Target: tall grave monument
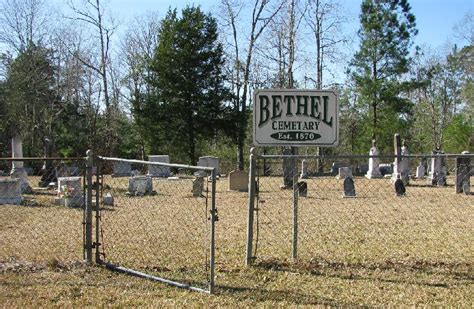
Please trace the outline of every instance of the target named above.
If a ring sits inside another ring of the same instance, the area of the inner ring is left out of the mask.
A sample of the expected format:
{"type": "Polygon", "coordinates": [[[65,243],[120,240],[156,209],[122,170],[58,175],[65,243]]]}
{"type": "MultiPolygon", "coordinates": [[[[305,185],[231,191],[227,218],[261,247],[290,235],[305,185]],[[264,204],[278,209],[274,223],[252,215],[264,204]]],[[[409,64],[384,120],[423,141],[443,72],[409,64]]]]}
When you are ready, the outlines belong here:
{"type": "Polygon", "coordinates": [[[369,159],[369,168],[366,175],[365,175],[367,179],[377,178],[381,178],[383,177],[380,171],[379,166],[379,158],[375,157],[379,155],[379,152],[376,146],[376,140],[372,140],[372,147],[370,150],[369,155],[371,156],[369,159]]]}
{"type": "MultiPolygon", "coordinates": [[[[21,193],[28,193],[33,192],[28,182],[28,177],[27,172],[25,169],[22,161],[13,161],[12,163],[11,178],[16,178],[20,179],[21,189],[21,193]]],[[[23,158],[22,140],[21,136],[18,134],[12,138],[12,158],[23,158]]]]}

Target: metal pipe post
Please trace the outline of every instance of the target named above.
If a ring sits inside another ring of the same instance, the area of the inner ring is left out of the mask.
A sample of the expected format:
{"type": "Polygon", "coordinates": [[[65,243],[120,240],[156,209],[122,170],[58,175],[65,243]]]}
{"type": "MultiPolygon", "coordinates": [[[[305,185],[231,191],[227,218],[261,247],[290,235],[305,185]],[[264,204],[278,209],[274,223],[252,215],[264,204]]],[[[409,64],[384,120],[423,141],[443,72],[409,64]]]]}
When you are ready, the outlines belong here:
{"type": "Polygon", "coordinates": [[[92,250],[93,246],[92,241],[92,195],[93,183],[92,176],[93,158],[93,154],[91,150],[88,150],[86,154],[87,155],[86,170],[86,182],[87,188],[86,193],[85,214],[86,212],[85,219],[85,245],[84,243],[85,251],[85,256],[87,264],[92,264],[92,250]]]}
{"type": "Polygon", "coordinates": [[[210,251],[210,272],[209,289],[209,293],[212,294],[214,293],[215,277],[215,223],[218,219],[217,215],[216,202],[216,169],[214,168],[211,173],[212,183],[211,206],[211,228],[210,251]]]}
{"type": "Polygon", "coordinates": [[[246,258],[245,262],[246,266],[251,266],[253,259],[252,253],[253,243],[253,233],[255,200],[256,190],[255,186],[256,164],[256,149],[251,147],[250,152],[250,158],[249,177],[249,181],[248,188],[249,186],[248,205],[248,218],[247,237],[246,258]]]}

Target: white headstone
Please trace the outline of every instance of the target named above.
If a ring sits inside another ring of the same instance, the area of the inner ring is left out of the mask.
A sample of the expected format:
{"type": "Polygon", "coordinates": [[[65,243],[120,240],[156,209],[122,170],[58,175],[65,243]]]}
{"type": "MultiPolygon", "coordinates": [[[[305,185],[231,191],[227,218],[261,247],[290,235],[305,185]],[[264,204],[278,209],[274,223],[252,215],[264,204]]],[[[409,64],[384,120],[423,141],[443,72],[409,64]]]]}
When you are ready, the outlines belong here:
{"type": "MultiPolygon", "coordinates": [[[[170,167],[164,166],[152,165],[148,165],[148,176],[157,177],[169,177],[170,175],[170,167]]],[[[149,161],[152,162],[170,163],[170,160],[169,155],[149,155],[149,161]]]]}
{"type": "Polygon", "coordinates": [[[301,165],[301,171],[300,178],[303,179],[307,179],[308,177],[308,165],[306,160],[304,159],[303,158],[301,165]]]}
{"type": "MultiPolygon", "coordinates": [[[[432,185],[437,185],[439,181],[439,177],[441,176],[442,178],[442,161],[441,157],[432,157],[431,162],[429,177],[430,180],[432,185]]],[[[442,153],[434,150],[433,149],[432,154],[434,155],[442,153]]]]}
{"type": "MultiPolygon", "coordinates": [[[[379,166],[379,158],[376,158],[373,157],[369,158],[369,167],[365,177],[369,179],[376,178],[381,178],[383,177],[380,171],[379,166]]],[[[375,141],[373,141],[373,145],[369,153],[370,156],[378,156],[379,154],[375,141]]]]}
{"type": "Polygon", "coordinates": [[[84,204],[84,200],[82,188],[82,177],[58,177],[58,195],[61,200],[61,203],[67,206],[74,207],[82,207],[84,204]]]}
{"type": "MultiPolygon", "coordinates": [[[[410,166],[410,159],[405,157],[401,159],[400,166],[399,165],[400,169],[401,178],[402,180],[405,185],[408,184],[409,180],[410,166]]],[[[401,148],[401,155],[404,156],[408,156],[409,154],[408,147],[407,149],[406,145],[403,145],[401,148]]]]}
{"type": "Polygon", "coordinates": [[[0,180],[0,204],[13,204],[15,205],[20,204],[23,200],[21,192],[21,183],[20,179],[16,178],[4,178],[0,180]]]}
{"type": "Polygon", "coordinates": [[[349,167],[340,167],[339,169],[339,173],[337,177],[339,179],[345,179],[347,177],[353,177],[352,173],[352,169],[349,167]]]}
{"type": "MultiPolygon", "coordinates": [[[[22,161],[13,161],[12,164],[11,178],[17,178],[20,180],[21,188],[21,193],[31,193],[32,190],[28,182],[28,177],[27,172],[24,167],[22,161]]],[[[22,144],[22,140],[20,135],[17,135],[12,138],[12,158],[19,158],[23,157],[22,144]]]]}

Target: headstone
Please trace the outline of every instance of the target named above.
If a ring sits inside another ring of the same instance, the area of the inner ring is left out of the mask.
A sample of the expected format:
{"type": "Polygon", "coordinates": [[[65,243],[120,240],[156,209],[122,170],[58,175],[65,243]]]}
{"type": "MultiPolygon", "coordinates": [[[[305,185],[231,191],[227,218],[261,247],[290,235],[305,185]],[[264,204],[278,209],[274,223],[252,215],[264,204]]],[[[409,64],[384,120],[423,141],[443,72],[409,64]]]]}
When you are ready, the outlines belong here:
{"type": "MultiPolygon", "coordinates": [[[[220,175],[219,162],[219,158],[214,156],[202,156],[201,158],[200,156],[197,165],[198,166],[207,167],[211,167],[216,169],[216,175],[220,175]]],[[[199,176],[205,176],[207,172],[203,171],[198,172],[199,176]]]]}
{"type": "Polygon", "coordinates": [[[153,182],[151,177],[147,176],[136,176],[129,178],[128,194],[134,196],[138,196],[151,195],[153,192],[153,182]]]}
{"type": "Polygon", "coordinates": [[[303,181],[297,183],[298,187],[298,193],[300,197],[307,197],[308,189],[307,182],[303,181]]]}
{"type": "Polygon", "coordinates": [[[344,192],[343,197],[354,197],[356,196],[355,187],[354,181],[352,177],[346,177],[344,180],[343,184],[343,188],[344,192]]]}
{"type": "MultiPolygon", "coordinates": [[[[442,162],[441,157],[433,156],[431,159],[431,165],[429,178],[431,182],[431,185],[437,185],[439,181],[439,177],[441,176],[442,170],[442,162]]],[[[432,155],[437,155],[442,153],[441,151],[437,150],[432,150],[432,155]]]]}
{"type": "Polygon", "coordinates": [[[107,193],[103,198],[103,204],[107,206],[114,206],[114,200],[113,196],[109,193],[107,193]]]}
{"type": "MultiPolygon", "coordinates": [[[[11,178],[16,178],[20,179],[21,187],[21,193],[31,193],[32,190],[28,182],[28,176],[22,161],[13,161],[12,164],[11,178]]],[[[23,157],[22,140],[20,135],[17,135],[12,138],[12,158],[19,158],[23,157]]]]}
{"type": "MultiPolygon", "coordinates": [[[[356,167],[357,175],[366,175],[368,173],[369,169],[369,164],[361,164],[356,167]]],[[[380,178],[382,177],[381,175],[380,178]]]]}
{"type": "Polygon", "coordinates": [[[349,167],[341,167],[339,168],[339,172],[337,178],[338,179],[345,179],[347,177],[353,178],[351,177],[353,177],[352,173],[352,169],[349,167]]]}
{"type": "MultiPolygon", "coordinates": [[[[464,189],[465,186],[470,187],[470,158],[468,157],[457,157],[456,160],[455,183],[455,189],[456,193],[460,193],[464,192],[466,194],[465,190],[464,189]]],[[[465,155],[469,154],[468,150],[461,153],[465,155]]]]}
{"type": "Polygon", "coordinates": [[[424,178],[426,173],[425,168],[425,167],[421,162],[419,166],[417,166],[416,171],[416,178],[420,179],[424,178]]]}
{"type": "Polygon", "coordinates": [[[342,163],[338,162],[333,162],[331,166],[331,173],[333,176],[337,176],[339,171],[339,169],[342,165],[342,163]]]}
{"type": "Polygon", "coordinates": [[[379,166],[379,170],[382,176],[389,175],[391,175],[393,172],[393,164],[380,164],[379,166]]]}
{"type": "MultiPolygon", "coordinates": [[[[55,169],[51,160],[45,160],[42,167],[41,172],[41,176],[42,174],[41,180],[38,185],[43,188],[48,187],[49,184],[53,182],[57,182],[56,170],[55,169]]],[[[51,157],[52,153],[51,147],[52,148],[51,142],[52,141],[45,137],[44,142],[44,157],[47,158],[51,157]]]]}
{"type": "Polygon", "coordinates": [[[245,171],[241,171],[237,170],[235,171],[231,171],[229,174],[229,190],[239,191],[243,192],[247,192],[248,191],[248,187],[249,175],[245,171]]]}
{"type": "Polygon", "coordinates": [[[381,178],[383,177],[381,173],[380,174],[379,163],[379,158],[371,156],[379,156],[379,152],[376,146],[376,142],[374,139],[372,142],[372,147],[370,150],[369,154],[371,157],[369,159],[369,165],[367,173],[365,177],[369,179],[376,178],[381,178]]]}
{"type": "Polygon", "coordinates": [[[201,197],[204,189],[204,177],[199,176],[195,179],[193,180],[192,187],[192,191],[193,197],[201,197]]]}
{"type": "Polygon", "coordinates": [[[11,204],[16,205],[20,204],[23,200],[21,192],[21,183],[20,179],[16,178],[4,178],[0,180],[0,204],[11,204]]]}
{"type": "Polygon", "coordinates": [[[462,184],[463,193],[466,195],[469,195],[470,193],[470,182],[468,180],[464,180],[462,184]]]}
{"type": "MultiPolygon", "coordinates": [[[[148,165],[148,176],[155,177],[169,177],[170,175],[170,167],[165,166],[153,165],[148,165]]],[[[170,160],[169,155],[149,155],[149,161],[152,162],[170,163],[170,160]]]]}
{"type": "Polygon", "coordinates": [[[131,163],[127,162],[117,161],[113,163],[113,172],[112,177],[119,177],[130,176],[131,174],[131,163]]]}
{"type": "Polygon", "coordinates": [[[401,153],[401,142],[400,135],[401,134],[397,133],[394,136],[394,153],[396,157],[395,158],[393,165],[393,172],[391,178],[391,182],[394,183],[397,182],[395,181],[402,178],[401,173],[401,157],[400,159],[401,153]]]}
{"type": "Polygon", "coordinates": [[[71,207],[82,207],[85,202],[82,190],[82,177],[58,177],[58,195],[61,200],[61,204],[71,207]]]}
{"type": "Polygon", "coordinates": [[[304,158],[301,163],[301,171],[300,178],[303,179],[307,179],[308,177],[308,165],[306,160],[304,158]]]}
{"type": "Polygon", "coordinates": [[[437,186],[446,186],[447,184],[446,180],[447,174],[447,170],[445,166],[442,166],[441,170],[438,175],[437,184],[437,186]]]}
{"type": "Polygon", "coordinates": [[[394,184],[395,191],[397,196],[404,196],[406,192],[405,186],[402,180],[400,178],[396,180],[394,184]]]}
{"type": "MultiPolygon", "coordinates": [[[[406,157],[402,157],[401,159],[400,166],[400,170],[401,178],[404,184],[405,185],[409,184],[410,164],[410,159],[406,157]]],[[[404,156],[408,156],[409,152],[405,141],[403,141],[402,144],[401,151],[401,155],[404,156]]]]}

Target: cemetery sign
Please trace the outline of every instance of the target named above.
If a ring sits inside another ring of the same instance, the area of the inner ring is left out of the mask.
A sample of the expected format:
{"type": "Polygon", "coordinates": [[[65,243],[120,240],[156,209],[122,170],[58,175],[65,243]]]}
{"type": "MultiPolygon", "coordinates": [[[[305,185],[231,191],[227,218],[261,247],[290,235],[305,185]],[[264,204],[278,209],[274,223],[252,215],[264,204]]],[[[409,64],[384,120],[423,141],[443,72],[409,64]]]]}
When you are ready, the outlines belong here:
{"type": "Polygon", "coordinates": [[[254,91],[253,130],[253,137],[254,145],[265,146],[312,146],[333,147],[338,145],[338,101],[337,94],[331,90],[308,90],[286,89],[264,89],[254,91]]]}

